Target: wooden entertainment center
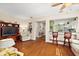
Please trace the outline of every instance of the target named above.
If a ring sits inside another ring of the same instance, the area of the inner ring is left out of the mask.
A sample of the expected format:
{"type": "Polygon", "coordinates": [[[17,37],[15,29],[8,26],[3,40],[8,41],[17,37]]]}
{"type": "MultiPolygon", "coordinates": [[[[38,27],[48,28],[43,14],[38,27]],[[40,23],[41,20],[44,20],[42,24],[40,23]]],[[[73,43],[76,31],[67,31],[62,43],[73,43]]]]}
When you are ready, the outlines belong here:
{"type": "Polygon", "coordinates": [[[20,35],[19,32],[19,24],[12,23],[4,22],[0,22],[0,40],[8,38],[12,38],[16,41],[20,35]]]}

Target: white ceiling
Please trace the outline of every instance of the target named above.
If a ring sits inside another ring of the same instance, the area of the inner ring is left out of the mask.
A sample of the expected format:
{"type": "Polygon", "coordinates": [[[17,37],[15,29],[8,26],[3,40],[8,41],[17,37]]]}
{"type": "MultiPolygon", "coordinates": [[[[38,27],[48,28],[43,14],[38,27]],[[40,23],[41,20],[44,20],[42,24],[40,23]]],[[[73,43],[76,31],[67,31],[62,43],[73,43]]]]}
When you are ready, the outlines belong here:
{"type": "MultiPolygon", "coordinates": [[[[55,15],[59,14],[59,10],[56,8],[51,7],[51,3],[0,3],[0,10],[4,11],[10,15],[20,17],[25,17],[38,16],[42,16],[55,15]]],[[[74,10],[79,11],[79,5],[75,5],[77,6],[72,6],[69,8],[67,8],[64,10],[65,12],[69,10],[69,12],[74,11],[74,10]]]]}

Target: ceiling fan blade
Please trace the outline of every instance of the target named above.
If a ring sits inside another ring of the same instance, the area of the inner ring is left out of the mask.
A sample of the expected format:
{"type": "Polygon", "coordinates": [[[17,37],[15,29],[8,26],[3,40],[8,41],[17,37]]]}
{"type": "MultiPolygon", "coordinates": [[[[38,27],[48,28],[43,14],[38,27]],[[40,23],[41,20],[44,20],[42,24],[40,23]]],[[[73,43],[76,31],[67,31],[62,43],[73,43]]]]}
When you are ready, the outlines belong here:
{"type": "Polygon", "coordinates": [[[79,6],[79,3],[73,3],[71,4],[77,5],[78,4],[79,6]]]}
{"type": "Polygon", "coordinates": [[[67,7],[65,5],[61,5],[63,6],[59,9],[62,10],[67,7]]]}
{"type": "Polygon", "coordinates": [[[64,8],[66,8],[65,4],[64,6],[63,4],[62,7],[60,9],[59,13],[62,13],[64,8]]]}
{"type": "Polygon", "coordinates": [[[53,4],[52,7],[54,7],[62,4],[64,3],[55,3],[57,4],[53,4]]]}

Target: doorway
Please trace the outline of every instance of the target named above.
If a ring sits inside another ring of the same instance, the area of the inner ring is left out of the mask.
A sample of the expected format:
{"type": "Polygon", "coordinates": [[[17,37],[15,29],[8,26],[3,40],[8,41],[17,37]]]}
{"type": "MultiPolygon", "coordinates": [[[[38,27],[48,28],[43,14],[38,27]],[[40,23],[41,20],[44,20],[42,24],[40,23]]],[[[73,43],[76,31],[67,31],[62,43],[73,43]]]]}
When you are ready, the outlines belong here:
{"type": "Polygon", "coordinates": [[[44,21],[37,21],[37,25],[36,34],[37,32],[36,36],[37,40],[39,38],[41,38],[45,39],[45,32],[46,22],[44,21]]]}

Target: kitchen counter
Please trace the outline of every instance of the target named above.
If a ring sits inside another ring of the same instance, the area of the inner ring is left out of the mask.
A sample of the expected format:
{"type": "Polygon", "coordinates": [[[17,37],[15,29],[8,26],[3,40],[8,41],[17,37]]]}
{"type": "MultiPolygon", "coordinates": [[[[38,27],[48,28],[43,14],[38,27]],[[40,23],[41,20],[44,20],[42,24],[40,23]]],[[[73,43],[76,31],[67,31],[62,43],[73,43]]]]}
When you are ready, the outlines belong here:
{"type": "MultiPolygon", "coordinates": [[[[64,33],[60,32],[58,34],[58,43],[63,44],[64,42],[64,33]]],[[[71,37],[72,40],[77,38],[77,33],[72,33],[72,39],[71,37]]],[[[49,32],[49,36],[51,37],[48,38],[53,39],[52,36],[52,32],[49,32]]]]}

